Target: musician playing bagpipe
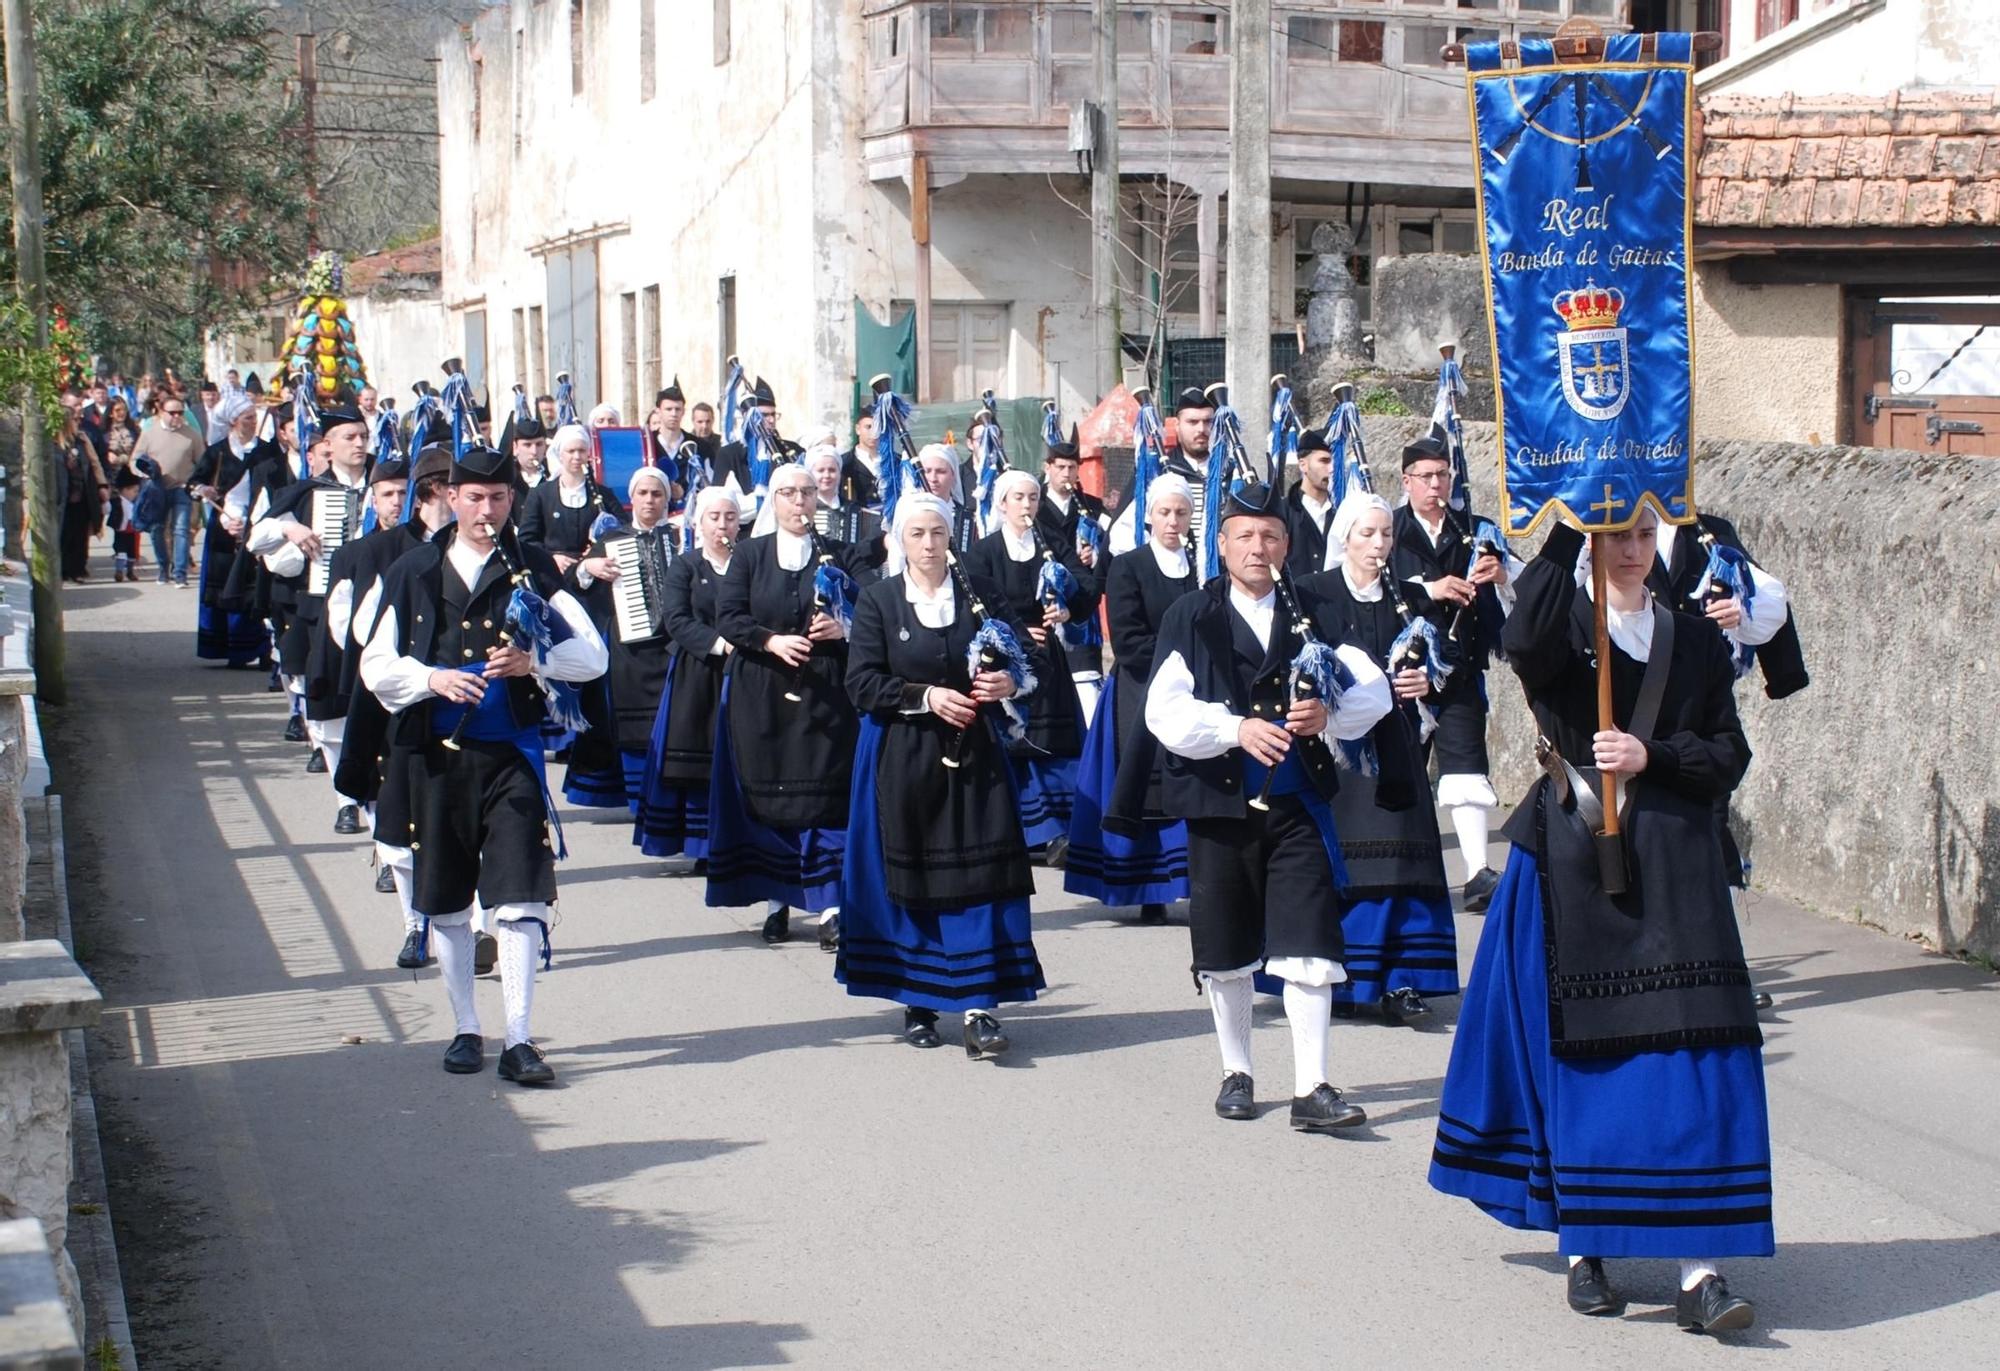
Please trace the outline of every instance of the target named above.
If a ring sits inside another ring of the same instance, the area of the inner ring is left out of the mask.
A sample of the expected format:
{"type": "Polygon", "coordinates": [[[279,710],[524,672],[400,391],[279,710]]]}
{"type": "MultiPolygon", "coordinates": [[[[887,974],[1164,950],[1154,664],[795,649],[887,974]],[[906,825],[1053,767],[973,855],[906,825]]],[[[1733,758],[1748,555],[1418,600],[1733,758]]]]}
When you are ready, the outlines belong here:
{"type": "MultiPolygon", "coordinates": [[[[1345,980],[1333,986],[1336,1010],[1375,1006],[1393,1023],[1432,1013],[1423,996],[1459,993],[1455,924],[1436,815],[1425,803],[1390,809],[1377,802],[1381,776],[1349,773],[1331,802],[1346,876],[1341,890],[1345,980]]],[[[1343,500],[1327,528],[1335,569],[1298,579],[1301,590],[1321,597],[1337,617],[1345,642],[1364,651],[1389,677],[1398,706],[1370,734],[1379,770],[1400,776],[1400,793],[1428,795],[1421,744],[1434,726],[1427,702],[1447,682],[1449,669],[1435,625],[1421,613],[1421,591],[1396,579],[1390,567],[1394,511],[1384,498],[1359,489],[1343,500]]]]}
{"type": "Polygon", "coordinates": [[[790,938],[790,906],[820,913],[821,947],[834,951],[841,894],[841,865],[858,720],[845,687],[848,630],[857,579],[866,569],[864,552],[817,536],[810,519],[816,494],[810,473],[789,461],[772,470],[762,523],[771,529],[739,544],[717,595],[717,630],[738,649],[729,660],[710,789],[707,903],[712,906],[767,905],[762,937],[773,944],[790,938]]]}
{"type": "MultiPolygon", "coordinates": [[[[361,680],[360,659],[380,613],[383,582],[390,568],[452,520],[446,490],[452,464],[449,444],[436,444],[422,449],[406,480],[390,476],[388,486],[405,485],[403,505],[374,532],[337,551],[332,572],[338,597],[345,586],[351,602],[342,625],[339,600],[329,601],[329,631],[342,634],[341,689],[349,700],[340,759],[334,771],[335,789],[370,809],[377,865],[377,891],[399,896],[405,938],[396,965],[411,970],[430,962],[421,920],[413,906],[412,854],[406,844],[410,818],[406,768],[387,768],[389,713],[361,680]]],[[[374,490],[382,489],[385,473],[403,465],[401,459],[376,463],[374,490]]]]}
{"type": "Polygon", "coordinates": [[[812,517],[815,530],[820,536],[852,545],[866,552],[873,564],[866,579],[871,581],[879,575],[879,569],[887,554],[881,515],[842,498],[843,481],[841,457],[830,442],[811,447],[800,461],[814,478],[816,500],[812,517]]]}
{"type": "Polygon", "coordinates": [[[909,492],[898,499],[893,528],[903,570],[863,589],[855,610],[846,686],[862,716],[846,836],[844,924],[835,975],[851,995],[885,998],[905,1005],[904,1039],[917,1047],[939,1046],[938,1012],[963,1013],[963,1045],[974,1060],[1000,1055],[1010,1045],[991,1011],[1004,1002],[1032,1001],[1046,985],[1032,940],[1029,905],[1034,883],[1019,823],[1003,730],[1018,727],[1018,701],[1036,689],[1022,623],[1004,618],[1002,588],[951,565],[949,506],[927,493],[909,492]]]}
{"type": "Polygon", "coordinates": [[[942,444],[927,444],[918,452],[917,472],[925,491],[946,503],[951,515],[952,527],[951,541],[954,554],[964,557],[982,535],[978,509],[964,491],[962,466],[953,456],[950,448],[942,444]]]}
{"type": "Polygon", "coordinates": [[[1188,896],[1188,850],[1184,823],[1163,813],[1160,786],[1160,748],[1145,726],[1145,702],[1160,626],[1170,606],[1196,587],[1188,541],[1193,499],[1184,480],[1176,475],[1155,476],[1145,487],[1147,543],[1110,561],[1105,596],[1114,663],[1113,685],[1092,720],[1082,760],[1064,873],[1064,889],[1114,907],[1140,906],[1140,923],[1156,925],[1166,922],[1166,904],[1188,896]]]}
{"type": "Polygon", "coordinates": [[[551,707],[574,708],[570,684],[601,676],[608,663],[606,646],[583,606],[565,589],[549,556],[522,546],[509,529],[514,473],[511,457],[475,444],[455,457],[448,480],[455,525],[394,563],[383,584],[380,611],[361,660],[362,681],[391,713],[389,766],[406,768],[411,820],[406,832],[381,835],[413,850],[414,908],[429,921],[457,1032],[444,1058],[446,1071],[470,1074],[483,1068],[483,1045],[473,992],[473,909],[475,898],[495,919],[507,1024],[499,1075],[524,1084],[547,1084],[554,1075],[531,1039],[530,1015],[536,954],[546,951],[560,830],[553,825],[539,733],[551,707]]]}
{"type": "MultiPolygon", "coordinates": [[[[569,574],[568,581],[608,642],[609,666],[604,682],[608,695],[607,737],[617,753],[617,773],[622,783],[621,800],[637,814],[648,742],[667,680],[671,642],[665,627],[667,567],[672,557],[666,520],[672,491],[665,472],[657,466],[638,467],[628,482],[629,523],[602,529],[569,574]]],[[[572,758],[572,772],[583,749],[580,742],[572,758]]]]}
{"type": "Polygon", "coordinates": [[[599,486],[591,472],[591,439],[582,425],[568,424],[556,431],[551,446],[556,474],[529,492],[516,522],[523,546],[538,548],[550,555],[563,573],[567,573],[591,543],[591,529],[600,515],[607,513],[622,520],[625,512],[614,494],[599,486]]]}
{"type": "MultiPolygon", "coordinates": [[[[1176,401],[1176,445],[1167,450],[1160,471],[1179,476],[1187,483],[1193,502],[1193,519],[1189,541],[1194,551],[1196,580],[1205,580],[1204,558],[1210,521],[1211,466],[1219,460],[1226,466],[1227,459],[1212,456],[1212,425],[1216,411],[1215,397],[1200,388],[1190,387],[1183,389],[1176,401]]],[[[1143,529],[1135,529],[1134,512],[1130,504],[1115,517],[1108,538],[1108,551],[1115,556],[1144,544],[1143,529]]],[[[1218,477],[1225,474],[1220,468],[1215,473],[1218,477]]]]}
{"type": "MultiPolygon", "coordinates": [[[[287,606],[285,629],[279,641],[279,663],[288,687],[303,703],[307,735],[313,747],[307,770],[327,772],[338,761],[340,705],[336,697],[338,669],[321,653],[315,661],[314,644],[324,638],[328,564],[335,547],[359,535],[370,453],[368,428],[357,409],[330,406],[307,415],[305,441],[314,462],[324,461],[324,472],[290,484],[272,498],[264,516],[251,526],[244,547],[273,566],[273,600],[287,606]]],[[[351,798],[337,797],[337,805],[351,804],[351,798]]]]}
{"type": "MultiPolygon", "coordinates": [[[[1050,547],[1067,543],[1075,548],[1079,565],[1102,588],[1106,571],[1105,540],[1111,522],[1100,500],[1079,488],[1080,447],[1075,424],[1066,437],[1061,434],[1051,400],[1043,437],[1044,472],[1035,526],[1050,547]]],[[[1064,650],[1086,723],[1094,718],[1103,677],[1103,636],[1094,613],[1073,619],[1062,632],[1064,650]]]]}
{"type": "Polygon", "coordinates": [[[708,797],[711,783],[715,727],[727,663],[735,648],[718,630],[718,591],[734,560],[741,511],[734,492],[726,486],[707,486],[694,497],[689,523],[695,547],[668,563],[665,587],[664,625],[673,642],[668,677],[652,727],[634,841],[647,856],[689,856],[696,864],[692,874],[705,875],[709,835],[708,797]]]}
{"type": "Polygon", "coordinates": [[[1145,711],[1147,728],[1167,751],[1162,784],[1163,808],[1188,822],[1193,973],[1208,994],[1220,1042],[1224,1077],[1214,1108],[1226,1120],[1256,1117],[1249,1041],[1254,974],[1260,967],[1280,980],[1293,1041],[1292,1127],[1315,1132],[1359,1125],[1367,1116],[1327,1081],[1327,1053],[1333,986],[1346,977],[1338,891],[1346,881],[1331,803],[1348,771],[1365,772],[1375,765],[1364,740],[1393,707],[1389,681],[1364,651],[1341,643],[1341,625],[1332,607],[1306,587],[1292,587],[1280,576],[1288,544],[1281,503],[1262,484],[1250,483],[1228,495],[1218,510],[1223,575],[1175,603],[1161,623],[1145,711]]]}

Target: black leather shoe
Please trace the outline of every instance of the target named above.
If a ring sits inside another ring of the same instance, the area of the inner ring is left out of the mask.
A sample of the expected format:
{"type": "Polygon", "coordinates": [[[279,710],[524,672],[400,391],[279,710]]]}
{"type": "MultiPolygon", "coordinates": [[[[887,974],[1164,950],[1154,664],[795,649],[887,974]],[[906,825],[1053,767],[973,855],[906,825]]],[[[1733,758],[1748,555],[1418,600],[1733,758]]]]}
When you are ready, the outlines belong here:
{"type": "Polygon", "coordinates": [[[1221,1118],[1238,1121],[1251,1120],[1256,1117],[1253,1077],[1243,1072],[1230,1072],[1225,1075],[1215,1102],[1215,1112],[1221,1118]]]}
{"type": "Polygon", "coordinates": [[[789,907],[785,907],[768,915],[762,927],[761,936],[766,943],[775,945],[789,941],[791,936],[789,907]]]}
{"type": "Polygon", "coordinates": [[[1141,906],[1138,922],[1143,926],[1160,926],[1168,923],[1166,907],[1163,903],[1149,903],[1141,906]]]}
{"type": "Polygon", "coordinates": [[[1066,836],[1059,835],[1048,842],[1043,849],[1042,863],[1047,869],[1059,870],[1064,868],[1069,848],[1069,842],[1066,836]]]}
{"type": "Polygon", "coordinates": [[[1753,994],[1753,1012],[1761,1013],[1770,1011],[1774,1004],[1772,996],[1767,992],[1758,991],[1753,994]]]}
{"type": "Polygon", "coordinates": [[[375,878],[374,888],[377,893],[396,893],[396,887],[392,868],[387,865],[377,867],[377,874],[375,878]]]}
{"type": "Polygon", "coordinates": [[[964,1021],[963,1040],[967,1056],[975,1061],[998,1057],[1008,1051],[1010,1043],[996,1018],[983,1011],[977,1011],[964,1021]]]}
{"type": "Polygon", "coordinates": [[[1618,1315],[1625,1308],[1625,1301],[1611,1289],[1601,1259],[1589,1256],[1571,1266],[1568,1273],[1568,1304],[1573,1311],[1584,1316],[1599,1317],[1618,1315]]]}
{"type": "Polygon", "coordinates": [[[308,740],[303,716],[296,714],[289,715],[283,734],[284,741],[295,743],[300,743],[308,740]]]}
{"type": "Polygon", "coordinates": [[[1392,1022],[1401,1022],[1430,1015],[1433,1011],[1419,993],[1407,986],[1390,992],[1381,999],[1381,1006],[1384,1018],[1392,1022]]]}
{"type": "Polygon", "coordinates": [[[474,1074],[483,1070],[483,1038],[476,1034],[457,1034],[444,1055],[443,1063],[445,1071],[455,1074],[474,1074]]]}
{"type": "Polygon", "coordinates": [[[360,833],[361,829],[358,806],[350,804],[339,807],[333,829],[337,834],[352,835],[360,833]]]}
{"type": "Polygon", "coordinates": [[[401,969],[418,969],[428,964],[430,959],[426,954],[423,931],[419,929],[410,931],[396,959],[396,966],[401,969]]]}
{"type": "Polygon", "coordinates": [[[1307,1097],[1295,1097],[1291,1103],[1290,1123],[1293,1130],[1325,1132],[1358,1126],[1366,1122],[1366,1113],[1361,1107],[1345,1100],[1337,1089],[1326,1083],[1320,1083],[1307,1097]]]}
{"type": "Polygon", "coordinates": [[[840,944],[840,923],[838,915],[818,924],[818,944],[821,951],[829,954],[838,952],[840,944]]]}
{"type": "Polygon", "coordinates": [[[1749,1328],[1754,1323],[1754,1307],[1749,1300],[1730,1294],[1723,1277],[1707,1276],[1692,1290],[1684,1290],[1679,1293],[1676,1306],[1676,1320],[1679,1327],[1690,1331],[1712,1333],[1739,1331],[1749,1328]]]}
{"type": "Polygon", "coordinates": [[[328,769],[323,753],[316,748],[309,753],[305,769],[308,774],[325,774],[328,769]]]}
{"type": "Polygon", "coordinates": [[[1489,868],[1482,868],[1463,887],[1463,909],[1469,913],[1484,913],[1490,904],[1491,898],[1499,883],[1499,875],[1489,868]]]}
{"type": "Polygon", "coordinates": [[[491,973],[497,964],[498,956],[498,941],[492,934],[481,932],[476,934],[474,952],[475,975],[485,975],[491,973]]]}
{"type": "Polygon", "coordinates": [[[506,1049],[499,1060],[498,1071],[500,1078],[528,1086],[550,1085],[555,1080],[555,1073],[546,1063],[538,1049],[531,1042],[522,1042],[506,1049]]]}
{"type": "Polygon", "coordinates": [[[942,1039],[936,1028],[937,1016],[935,1012],[928,1009],[906,1008],[903,1035],[906,1041],[916,1047],[926,1049],[940,1047],[942,1039]]]}

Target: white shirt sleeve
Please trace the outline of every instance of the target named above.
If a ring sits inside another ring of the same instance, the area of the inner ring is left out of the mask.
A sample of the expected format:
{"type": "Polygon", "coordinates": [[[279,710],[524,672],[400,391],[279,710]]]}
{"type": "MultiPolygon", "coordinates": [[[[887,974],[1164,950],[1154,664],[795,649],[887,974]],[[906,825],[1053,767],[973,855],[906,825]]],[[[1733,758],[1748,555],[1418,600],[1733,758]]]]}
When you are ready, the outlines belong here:
{"type": "Polygon", "coordinates": [[[350,629],[354,641],[365,644],[372,634],[380,607],[380,598],[382,582],[379,576],[360,598],[350,619],[350,629]]]}
{"type": "Polygon", "coordinates": [[[251,479],[246,475],[238,481],[224,497],[225,513],[238,520],[247,520],[251,486],[251,479]]]}
{"type": "Polygon", "coordinates": [[[1177,651],[1158,664],[1146,697],[1145,720],[1148,729],[1169,751],[1197,761],[1221,756],[1236,747],[1242,718],[1233,714],[1226,703],[1203,701],[1193,694],[1193,677],[1181,655],[1177,651]]]}
{"type": "Polygon", "coordinates": [[[1326,732],[1341,740],[1355,740],[1363,737],[1394,708],[1392,692],[1387,676],[1367,652],[1353,645],[1342,645],[1336,649],[1336,657],[1352,674],[1355,684],[1343,691],[1337,704],[1331,711],[1326,732]]]}
{"type": "Polygon", "coordinates": [[[287,542],[285,525],[301,523],[289,513],[273,517],[268,516],[259,520],[250,528],[245,545],[250,554],[261,556],[277,551],[287,542]]]}
{"type": "Polygon", "coordinates": [[[1742,646],[1757,647],[1769,642],[1782,628],[1788,612],[1788,598],[1784,583],[1755,565],[1746,565],[1755,592],[1751,603],[1739,626],[1728,634],[1742,646]]]}
{"type": "Polygon", "coordinates": [[[548,679],[572,682],[588,681],[603,675],[608,668],[608,647],[580,602],[567,591],[558,591],[550,600],[551,607],[564,618],[574,633],[570,639],[553,647],[539,673],[548,679]]]}
{"type": "Polygon", "coordinates": [[[1135,532],[1135,505],[1129,502],[1111,523],[1107,543],[1108,554],[1114,557],[1137,547],[1137,538],[1135,532]]]}
{"type": "Polygon", "coordinates": [[[325,625],[331,642],[338,647],[345,645],[352,620],[354,585],[352,578],[347,578],[331,587],[327,599],[325,617],[325,625]]]}
{"type": "Polygon", "coordinates": [[[360,663],[360,675],[363,683],[388,712],[399,712],[432,696],[429,679],[434,668],[411,657],[400,655],[397,649],[399,629],[394,609],[384,609],[367,640],[360,663]]]}

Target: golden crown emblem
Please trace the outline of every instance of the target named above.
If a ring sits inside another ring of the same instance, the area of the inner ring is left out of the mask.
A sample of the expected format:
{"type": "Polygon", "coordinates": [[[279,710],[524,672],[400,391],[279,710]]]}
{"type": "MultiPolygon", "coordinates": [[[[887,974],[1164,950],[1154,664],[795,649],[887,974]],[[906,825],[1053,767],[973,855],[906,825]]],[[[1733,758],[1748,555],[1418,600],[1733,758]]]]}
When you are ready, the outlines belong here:
{"type": "Polygon", "coordinates": [[[1591,280],[1584,287],[1559,293],[1552,298],[1551,307],[1572,331],[1616,328],[1625,301],[1624,293],[1616,288],[1599,288],[1591,280]]]}

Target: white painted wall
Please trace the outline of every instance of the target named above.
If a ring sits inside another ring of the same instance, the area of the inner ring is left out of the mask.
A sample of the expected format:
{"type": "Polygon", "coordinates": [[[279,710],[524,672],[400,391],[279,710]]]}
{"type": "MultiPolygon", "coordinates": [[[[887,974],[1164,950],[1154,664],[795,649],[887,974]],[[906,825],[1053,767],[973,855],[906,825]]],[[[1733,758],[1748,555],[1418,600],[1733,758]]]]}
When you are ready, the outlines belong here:
{"type": "Polygon", "coordinates": [[[1990,88],[1996,80],[1993,53],[2000,44],[2000,5],[1990,0],[1843,0],[1828,10],[1810,14],[1760,43],[1756,38],[1755,4],[1732,5],[1731,58],[1703,73],[1697,84],[1702,93],[1772,96],[1793,92],[1803,95],[1863,94],[1922,88],[1990,88]]]}
{"type": "Polygon", "coordinates": [[[453,319],[442,309],[437,295],[418,296],[348,297],[348,311],[355,327],[355,338],[372,382],[383,394],[393,396],[400,412],[407,414],[415,401],[410,388],[419,378],[441,386],[440,362],[460,351],[460,340],[452,329],[453,319]]]}

